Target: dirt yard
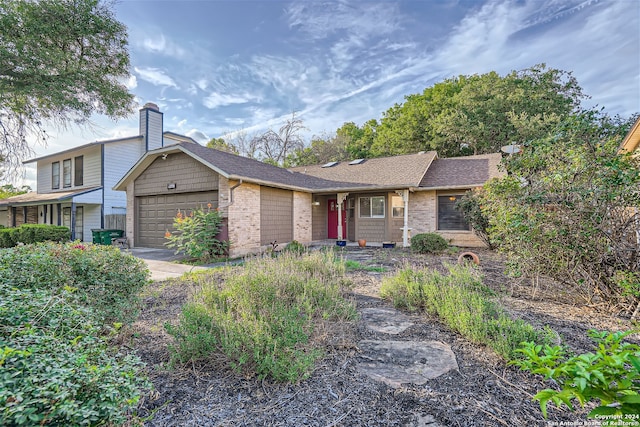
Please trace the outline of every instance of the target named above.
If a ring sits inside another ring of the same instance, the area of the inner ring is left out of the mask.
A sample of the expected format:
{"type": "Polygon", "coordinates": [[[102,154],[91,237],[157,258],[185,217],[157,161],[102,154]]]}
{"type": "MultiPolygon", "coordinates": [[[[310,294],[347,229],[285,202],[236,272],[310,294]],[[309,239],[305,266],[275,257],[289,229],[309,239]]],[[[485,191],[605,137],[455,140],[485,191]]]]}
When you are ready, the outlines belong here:
{"type": "MultiPolygon", "coordinates": [[[[138,414],[148,426],[485,426],[523,426],[586,425],[588,408],[573,413],[550,405],[549,419],[545,420],[532,396],[541,388],[554,387],[551,383],[507,365],[487,348],[469,342],[432,318],[421,315],[410,315],[414,325],[393,339],[398,340],[434,340],[449,344],[455,354],[459,369],[429,381],[421,386],[408,384],[396,389],[366,377],[356,368],[359,358],[358,342],[378,337],[360,322],[325,331],[331,344],[325,357],[308,379],[293,385],[242,377],[226,368],[223,361],[212,361],[206,365],[192,365],[174,368],[168,368],[170,337],[164,332],[163,323],[177,321],[181,306],[193,291],[193,287],[178,281],[153,283],[145,293],[144,308],[125,345],[134,349],[148,366],[148,374],[154,386],[153,392],[142,400],[138,414]]],[[[478,251],[486,284],[500,292],[503,304],[513,315],[540,327],[547,325],[559,333],[566,344],[578,352],[591,351],[591,343],[586,334],[589,329],[621,330],[630,328],[629,322],[583,306],[555,283],[542,280],[534,290],[529,282],[515,280],[504,275],[504,267],[499,255],[488,251],[478,251]]],[[[455,263],[458,255],[416,256],[402,250],[348,248],[345,258],[357,260],[363,265],[388,267],[385,273],[356,271],[349,274],[355,286],[351,295],[359,309],[370,307],[389,307],[388,303],[377,298],[382,277],[407,263],[441,269],[444,263],[455,263]]]]}

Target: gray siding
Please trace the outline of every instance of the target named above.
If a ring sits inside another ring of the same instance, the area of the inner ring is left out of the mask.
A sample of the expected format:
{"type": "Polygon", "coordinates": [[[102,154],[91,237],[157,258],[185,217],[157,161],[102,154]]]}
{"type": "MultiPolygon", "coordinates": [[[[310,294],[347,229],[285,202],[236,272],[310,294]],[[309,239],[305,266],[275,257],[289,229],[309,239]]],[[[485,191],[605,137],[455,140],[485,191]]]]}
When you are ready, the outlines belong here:
{"type": "Polygon", "coordinates": [[[107,215],[120,212],[122,208],[126,208],[126,194],[122,191],[115,191],[112,189],[115,185],[131,168],[140,158],[144,153],[144,143],[140,138],[104,144],[104,214],[107,215]]]}
{"type": "Polygon", "coordinates": [[[201,163],[194,160],[185,154],[180,153],[178,154],[169,154],[166,159],[158,158],[135,180],[135,196],[166,194],[174,194],[188,192],[210,191],[218,189],[218,184],[219,178],[218,174],[201,163]],[[167,189],[168,184],[175,184],[175,189],[167,189]]]}
{"type": "Polygon", "coordinates": [[[283,190],[266,187],[261,187],[260,192],[260,215],[261,245],[267,245],[274,241],[281,243],[289,242],[293,240],[293,192],[288,190],[283,190]]]}
{"type": "Polygon", "coordinates": [[[327,233],[327,208],[327,198],[318,196],[317,199],[320,205],[312,207],[312,240],[320,240],[327,239],[328,234],[327,233]]]}

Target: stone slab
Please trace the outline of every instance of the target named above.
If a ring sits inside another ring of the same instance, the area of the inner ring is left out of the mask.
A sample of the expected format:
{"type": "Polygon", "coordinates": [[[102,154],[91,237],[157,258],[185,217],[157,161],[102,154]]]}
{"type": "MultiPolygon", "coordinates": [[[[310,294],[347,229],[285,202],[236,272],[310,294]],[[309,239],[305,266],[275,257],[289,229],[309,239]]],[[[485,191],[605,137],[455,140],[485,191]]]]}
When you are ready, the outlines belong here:
{"type": "Polygon", "coordinates": [[[360,360],[357,366],[360,371],[375,380],[383,382],[394,388],[398,388],[403,384],[410,384],[421,385],[430,379],[440,376],[452,370],[458,370],[456,358],[449,345],[436,341],[381,341],[365,340],[360,342],[358,346],[361,351],[360,360]]]}

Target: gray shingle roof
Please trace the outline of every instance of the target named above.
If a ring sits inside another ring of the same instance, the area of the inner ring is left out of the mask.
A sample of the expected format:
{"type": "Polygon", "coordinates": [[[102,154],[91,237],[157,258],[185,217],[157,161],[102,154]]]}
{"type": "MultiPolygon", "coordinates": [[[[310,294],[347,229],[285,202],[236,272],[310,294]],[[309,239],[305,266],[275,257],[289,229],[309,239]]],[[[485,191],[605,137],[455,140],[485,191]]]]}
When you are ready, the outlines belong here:
{"type": "Polygon", "coordinates": [[[356,187],[360,188],[370,185],[354,182],[348,182],[337,180],[330,180],[315,176],[301,173],[264,163],[260,161],[213,149],[194,144],[179,143],[182,149],[191,153],[222,172],[229,177],[234,179],[238,178],[270,184],[306,189],[310,191],[328,189],[344,189],[356,187]]]}
{"type": "Polygon", "coordinates": [[[322,167],[322,165],[304,166],[293,168],[291,170],[329,180],[358,183],[384,187],[394,186],[403,187],[417,187],[432,162],[436,157],[436,151],[431,151],[422,153],[379,158],[365,159],[362,163],[352,164],[348,161],[340,162],[332,167],[322,167]]]}
{"type": "Polygon", "coordinates": [[[497,166],[501,159],[501,155],[498,153],[492,154],[452,158],[448,158],[436,159],[431,165],[420,183],[420,187],[425,188],[456,188],[481,186],[488,180],[499,175],[497,166]]]}

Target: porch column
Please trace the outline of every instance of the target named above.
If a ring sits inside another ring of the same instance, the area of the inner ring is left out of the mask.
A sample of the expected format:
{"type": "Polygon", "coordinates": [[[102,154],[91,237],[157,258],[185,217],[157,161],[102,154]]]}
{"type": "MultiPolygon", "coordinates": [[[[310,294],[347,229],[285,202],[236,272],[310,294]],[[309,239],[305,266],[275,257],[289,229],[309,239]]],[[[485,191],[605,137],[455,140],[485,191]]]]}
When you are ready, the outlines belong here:
{"type": "Polygon", "coordinates": [[[337,198],[338,220],[338,229],[337,227],[338,235],[338,240],[342,240],[344,237],[343,233],[342,220],[342,205],[349,193],[337,193],[337,198]]]}
{"type": "Polygon", "coordinates": [[[395,191],[402,199],[404,203],[404,222],[402,230],[403,230],[403,247],[409,247],[408,234],[409,230],[408,223],[408,208],[409,192],[408,188],[403,190],[397,190],[395,191]]]}
{"type": "Polygon", "coordinates": [[[75,241],[76,232],[75,225],[76,209],[76,205],[73,201],[71,204],[70,223],[71,237],[71,241],[75,241]]]}

